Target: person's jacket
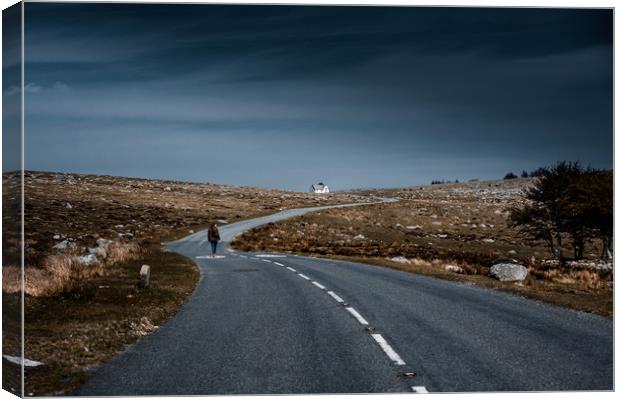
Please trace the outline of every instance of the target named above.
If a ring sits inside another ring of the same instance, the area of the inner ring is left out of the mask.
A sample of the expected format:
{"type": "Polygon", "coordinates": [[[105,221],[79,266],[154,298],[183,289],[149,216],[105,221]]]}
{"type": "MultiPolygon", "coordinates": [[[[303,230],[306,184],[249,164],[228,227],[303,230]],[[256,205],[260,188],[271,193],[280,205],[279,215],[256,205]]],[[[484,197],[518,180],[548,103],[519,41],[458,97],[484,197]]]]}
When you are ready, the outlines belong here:
{"type": "Polygon", "coordinates": [[[208,241],[219,241],[220,239],[219,232],[217,228],[209,228],[208,233],[208,241]]]}

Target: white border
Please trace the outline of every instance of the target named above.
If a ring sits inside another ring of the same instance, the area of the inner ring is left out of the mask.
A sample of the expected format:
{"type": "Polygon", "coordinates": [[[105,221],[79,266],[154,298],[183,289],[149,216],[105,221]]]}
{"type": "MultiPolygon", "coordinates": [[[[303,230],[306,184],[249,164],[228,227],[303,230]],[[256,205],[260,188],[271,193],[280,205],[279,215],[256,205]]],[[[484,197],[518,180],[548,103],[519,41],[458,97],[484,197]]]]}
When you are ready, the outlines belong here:
{"type": "MultiPolygon", "coordinates": [[[[507,7],[548,7],[571,8],[615,8],[617,1],[609,0],[539,0],[535,1],[504,0],[498,1],[468,0],[431,1],[409,0],[337,1],[297,0],[280,1],[276,0],[268,1],[254,0],[234,1],[159,0],[141,1],[112,1],[70,0],[62,2],[105,3],[170,3],[219,4],[279,4],[302,5],[357,5],[432,6],[507,7]]],[[[577,399],[604,398],[611,398],[616,396],[614,392],[558,392],[544,393],[486,393],[464,394],[450,394],[450,398],[460,399],[477,397],[510,399],[523,398],[535,398],[556,399],[573,398],[577,399]]],[[[615,95],[618,83],[615,79],[617,65],[616,58],[616,53],[614,50],[614,170],[618,145],[615,139],[615,117],[620,110],[615,100],[615,95]]],[[[2,10],[18,2],[12,0],[0,0],[2,10]]],[[[380,399],[395,398],[392,394],[381,394],[371,396],[380,399]]],[[[5,391],[0,391],[0,399],[16,397],[5,391]]],[[[368,397],[368,395],[350,394],[346,398],[359,399],[368,397]]],[[[295,398],[304,399],[315,398],[317,395],[294,395],[295,398]]],[[[614,367],[615,384],[619,381],[619,367],[614,367]]],[[[614,12],[614,44],[618,42],[618,34],[615,28],[615,10],[614,12]]],[[[614,187],[619,187],[620,177],[615,173],[614,180],[614,187]]],[[[614,317],[614,348],[618,335],[618,331],[615,327],[616,321],[614,317]]],[[[266,396],[246,395],[235,397],[250,398],[262,398],[266,396]]],[[[414,398],[413,393],[397,395],[402,398],[414,398]]],[[[614,218],[615,226],[620,221],[620,217],[616,211],[614,218]]],[[[614,290],[614,304],[618,303],[618,290],[614,290]]],[[[224,398],[229,399],[231,396],[208,396],[208,398],[224,398]]],[[[46,0],[29,0],[26,2],[55,2],[46,0]]],[[[22,132],[22,166],[24,161],[23,144],[23,129],[22,132]]],[[[618,241],[614,242],[614,252],[618,253],[618,241]]],[[[619,202],[616,197],[614,201],[614,206],[617,210],[619,202]]],[[[336,397],[336,395],[320,395],[324,398],[336,397]]],[[[616,357],[617,353],[614,349],[614,364],[617,366],[616,357]]],[[[24,106],[23,89],[22,91],[22,111],[24,106]]],[[[22,64],[22,88],[24,77],[22,64]]],[[[0,163],[2,145],[0,140],[0,163]]],[[[22,42],[24,26],[22,22],[22,42]]],[[[0,95],[0,108],[3,101],[0,95]]],[[[22,113],[22,130],[23,128],[23,111],[22,113]]],[[[167,398],[184,398],[179,396],[167,398]]],[[[22,44],[22,58],[24,49],[22,44]]],[[[268,395],[274,397],[282,395],[268,395]]],[[[2,59],[0,51],[0,64],[2,59]]],[[[0,88],[2,82],[0,77],[0,88]]]]}

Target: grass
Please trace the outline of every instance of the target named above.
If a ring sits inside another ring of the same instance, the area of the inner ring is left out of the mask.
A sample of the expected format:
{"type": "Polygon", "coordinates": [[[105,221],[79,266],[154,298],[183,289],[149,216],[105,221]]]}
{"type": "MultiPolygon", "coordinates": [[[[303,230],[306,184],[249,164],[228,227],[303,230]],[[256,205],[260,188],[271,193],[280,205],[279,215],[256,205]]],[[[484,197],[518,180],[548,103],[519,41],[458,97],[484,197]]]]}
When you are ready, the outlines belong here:
{"type": "MultiPolygon", "coordinates": [[[[523,178],[505,182],[483,182],[430,186],[389,190],[366,190],[363,194],[399,198],[400,202],[321,211],[257,228],[242,235],[232,244],[234,248],[245,251],[270,251],[342,259],[384,266],[439,278],[476,284],[482,286],[511,292],[531,298],[609,317],[613,316],[613,271],[591,270],[579,264],[564,269],[546,260],[549,256],[546,243],[528,240],[508,224],[506,209],[522,200],[521,191],[531,182],[523,178]],[[499,259],[513,259],[529,268],[529,277],[520,283],[501,282],[489,276],[490,267],[499,259]],[[449,265],[461,268],[459,273],[445,269],[449,265]]],[[[589,242],[586,255],[594,261],[600,252],[600,243],[589,242]]]]}
{"type": "MultiPolygon", "coordinates": [[[[65,393],[75,388],[88,377],[92,367],[108,360],[144,335],[153,331],[168,318],[173,315],[194,289],[199,278],[199,271],[192,261],[178,254],[161,251],[158,246],[150,246],[140,258],[117,263],[105,274],[91,276],[72,290],[59,295],[40,297],[26,295],[25,308],[26,312],[25,327],[26,357],[43,362],[45,366],[26,368],[26,395],[40,395],[65,393]],[[150,287],[143,289],[138,287],[138,274],[142,264],[149,264],[152,270],[150,287]]],[[[5,295],[3,299],[5,306],[14,307],[19,299],[18,294],[5,295]]],[[[10,318],[3,322],[12,324],[10,318]]]]}
{"type": "MultiPolygon", "coordinates": [[[[84,264],[77,255],[73,255],[66,253],[59,253],[47,256],[43,259],[40,267],[28,266],[24,267],[24,288],[26,295],[37,297],[44,297],[67,293],[79,288],[90,279],[104,276],[114,264],[140,258],[142,250],[136,242],[114,242],[110,243],[106,248],[98,247],[95,252],[98,259],[89,264],[84,264]]],[[[2,270],[2,288],[5,293],[18,293],[20,289],[21,268],[14,266],[4,266],[2,270]]]]}
{"type": "MultiPolygon", "coordinates": [[[[26,357],[45,364],[26,371],[26,394],[42,395],[69,392],[87,378],[93,367],[108,360],[173,315],[194,289],[199,279],[199,272],[192,261],[176,254],[161,251],[161,243],[188,235],[217,221],[220,225],[276,212],[282,209],[363,201],[364,197],[348,194],[318,196],[309,193],[187,182],[27,171],[24,176],[25,238],[25,337],[26,357]],[[151,288],[138,288],[138,272],[143,263],[151,266],[151,288]],[[97,259],[85,264],[83,256],[95,254],[97,259]],[[65,241],[71,244],[71,248],[57,249],[57,245],[65,241]],[[101,238],[112,242],[106,247],[97,244],[101,238]]],[[[21,348],[19,279],[21,256],[20,196],[21,176],[16,173],[3,173],[3,354],[19,355],[21,348]]],[[[19,394],[19,367],[5,361],[3,388],[19,394]]]]}

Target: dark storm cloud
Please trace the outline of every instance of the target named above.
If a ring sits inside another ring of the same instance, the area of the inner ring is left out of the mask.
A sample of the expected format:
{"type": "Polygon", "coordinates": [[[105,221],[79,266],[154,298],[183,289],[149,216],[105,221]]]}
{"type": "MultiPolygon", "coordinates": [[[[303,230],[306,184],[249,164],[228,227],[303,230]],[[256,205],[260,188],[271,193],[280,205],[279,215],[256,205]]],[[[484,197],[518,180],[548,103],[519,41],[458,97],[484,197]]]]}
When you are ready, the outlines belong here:
{"type": "Polygon", "coordinates": [[[612,15],[611,10],[250,6],[61,4],[27,3],[26,8],[26,81],[31,89],[27,96],[27,167],[273,186],[302,189],[315,179],[326,180],[336,187],[399,185],[428,182],[431,178],[488,178],[500,176],[507,171],[533,168],[562,159],[577,159],[598,167],[612,167],[612,15]]]}

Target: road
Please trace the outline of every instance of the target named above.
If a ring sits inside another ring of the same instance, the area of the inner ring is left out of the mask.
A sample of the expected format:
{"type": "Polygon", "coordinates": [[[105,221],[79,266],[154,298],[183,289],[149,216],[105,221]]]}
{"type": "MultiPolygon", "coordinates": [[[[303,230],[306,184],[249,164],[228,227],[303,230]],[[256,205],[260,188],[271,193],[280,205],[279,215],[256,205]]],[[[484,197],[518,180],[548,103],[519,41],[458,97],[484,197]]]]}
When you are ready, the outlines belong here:
{"type": "Polygon", "coordinates": [[[143,338],[124,353],[102,367],[74,394],[94,396],[123,395],[289,394],[300,393],[443,392],[561,390],[613,390],[613,336],[611,320],[549,305],[500,292],[364,264],[296,256],[234,252],[226,246],[236,235],[253,227],[320,209],[308,208],[288,211],[221,227],[221,258],[208,258],[209,248],[205,230],[169,244],[168,248],[196,260],[202,274],[198,287],[179,312],[155,333],[143,338]]]}

